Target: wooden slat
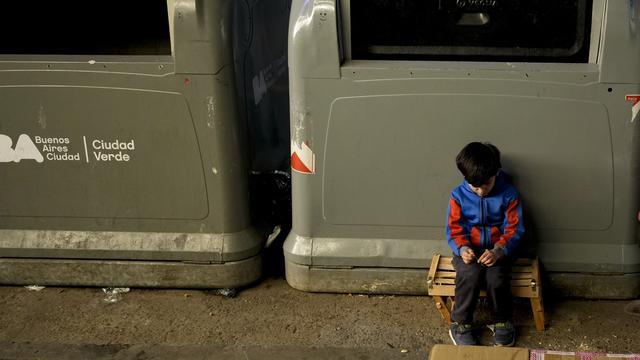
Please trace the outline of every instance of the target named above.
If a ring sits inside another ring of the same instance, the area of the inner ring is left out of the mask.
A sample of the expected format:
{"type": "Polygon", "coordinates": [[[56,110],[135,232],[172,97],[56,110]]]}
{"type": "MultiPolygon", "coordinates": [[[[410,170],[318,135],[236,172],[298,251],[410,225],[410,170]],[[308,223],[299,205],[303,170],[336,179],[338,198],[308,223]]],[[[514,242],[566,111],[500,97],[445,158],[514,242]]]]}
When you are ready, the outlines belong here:
{"type": "Polygon", "coordinates": [[[454,296],[455,294],[455,286],[447,285],[433,285],[429,290],[429,295],[434,296],[454,296]]]}
{"type": "MultiPolygon", "coordinates": [[[[439,271],[437,272],[436,272],[433,278],[437,280],[442,278],[445,279],[455,279],[456,275],[455,271],[439,271]]],[[[533,278],[533,274],[532,276],[531,273],[514,273],[512,274],[511,275],[511,279],[514,280],[529,280],[529,284],[533,278]]]]}
{"type": "Polygon", "coordinates": [[[441,315],[446,321],[450,323],[451,321],[450,314],[450,310],[447,306],[447,302],[446,299],[440,296],[433,296],[436,307],[441,314],[441,315]]]}
{"type": "Polygon", "coordinates": [[[534,281],[535,279],[537,284],[538,283],[540,282],[539,271],[539,265],[537,257],[533,262],[532,265],[532,270],[534,281]]]}
{"type": "Polygon", "coordinates": [[[435,274],[435,272],[440,261],[441,256],[439,254],[435,254],[432,259],[429,273],[431,274],[435,274]]]}
{"type": "Polygon", "coordinates": [[[545,328],[544,309],[541,298],[532,298],[531,301],[532,310],[536,328],[539,331],[543,331],[545,328]]]}
{"type": "MultiPolygon", "coordinates": [[[[429,295],[434,296],[432,295],[452,296],[455,292],[455,287],[453,281],[449,279],[449,281],[441,283],[436,283],[431,287],[429,291],[429,295]]],[[[530,287],[520,286],[512,286],[511,289],[513,295],[517,297],[534,298],[538,297],[536,293],[530,287]]],[[[486,296],[485,290],[481,290],[481,296],[486,296]]]]}
{"type": "Polygon", "coordinates": [[[433,256],[430,268],[428,273],[428,277],[429,279],[433,279],[437,270],[438,265],[440,257],[440,256],[441,255],[437,254],[433,256]]]}
{"type": "MultiPolygon", "coordinates": [[[[537,259],[521,258],[519,258],[514,261],[514,266],[530,266],[535,262],[537,262],[537,259]]],[[[440,256],[440,264],[452,264],[452,261],[453,257],[449,256],[442,256],[438,255],[436,256],[440,256]]]]}
{"type": "Polygon", "coordinates": [[[513,296],[517,297],[530,298],[536,297],[532,291],[530,287],[513,287],[511,288],[513,296]]]}
{"type": "Polygon", "coordinates": [[[531,285],[531,279],[512,279],[511,282],[511,286],[526,286],[530,287],[531,285]]]}
{"type": "Polygon", "coordinates": [[[512,279],[531,279],[533,278],[531,274],[532,273],[512,273],[511,276],[512,279]]]}
{"type": "Polygon", "coordinates": [[[441,261],[438,265],[437,271],[438,270],[455,270],[452,264],[443,264],[442,259],[441,261]]]}
{"type": "Polygon", "coordinates": [[[437,273],[436,271],[434,278],[438,279],[439,278],[455,278],[456,274],[455,271],[438,271],[437,273]]]}
{"type": "Polygon", "coordinates": [[[532,273],[533,270],[532,267],[528,266],[513,266],[512,268],[512,272],[516,272],[521,273],[525,272],[532,273]]]}
{"type": "Polygon", "coordinates": [[[530,266],[534,260],[534,259],[523,258],[519,258],[513,263],[516,265],[523,265],[530,266]]]}
{"type": "Polygon", "coordinates": [[[452,285],[455,284],[455,279],[451,278],[437,278],[434,280],[434,284],[448,284],[452,285]]]}

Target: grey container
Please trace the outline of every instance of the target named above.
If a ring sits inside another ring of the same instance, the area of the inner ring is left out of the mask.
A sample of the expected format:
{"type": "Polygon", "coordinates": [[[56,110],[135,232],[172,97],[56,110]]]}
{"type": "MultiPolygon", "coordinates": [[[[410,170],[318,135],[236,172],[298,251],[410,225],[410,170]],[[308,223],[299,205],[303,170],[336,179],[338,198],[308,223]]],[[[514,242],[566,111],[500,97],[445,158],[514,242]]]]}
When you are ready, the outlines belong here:
{"type": "MultiPolygon", "coordinates": [[[[131,4],[126,11],[112,11],[113,19],[106,19],[115,32],[123,25],[119,15],[132,13],[136,5],[144,27],[155,21],[141,18],[159,16],[165,44],[132,49],[128,44],[112,52],[111,42],[100,55],[54,55],[55,51],[68,54],[62,45],[41,56],[36,48],[17,55],[3,55],[0,64],[0,211],[0,284],[233,288],[249,284],[260,277],[262,269],[261,251],[264,241],[249,224],[246,128],[238,113],[232,53],[232,0],[201,1],[177,0],[152,12],[157,3],[131,4]],[[169,44],[169,22],[172,26],[173,52],[169,44]]],[[[98,23],[77,44],[94,44],[110,32],[94,35],[104,23],[98,23]]],[[[63,44],[66,38],[57,38],[55,44],[63,44]]],[[[124,39],[136,36],[129,32],[124,39]]]]}
{"type": "MultiPolygon", "coordinates": [[[[503,152],[503,164],[523,198],[527,236],[523,245],[525,255],[538,255],[552,285],[562,293],[584,297],[627,298],[640,295],[640,250],[638,234],[638,139],[639,125],[637,96],[640,92],[640,25],[636,1],[577,1],[584,11],[573,20],[582,30],[581,48],[558,51],[542,48],[530,52],[514,47],[509,54],[502,49],[447,46],[394,46],[385,36],[412,22],[393,21],[393,8],[381,12],[382,21],[371,20],[373,31],[362,30],[372,13],[356,13],[374,2],[322,0],[293,1],[289,39],[291,108],[293,228],[284,245],[287,281],[295,288],[307,291],[418,294],[426,294],[426,271],[433,253],[451,254],[443,235],[449,192],[462,180],[453,161],[458,151],[470,141],[490,141],[503,152]],[[382,45],[360,43],[379,28],[382,45]],[[453,59],[437,58],[444,52],[453,59]]],[[[488,1],[476,9],[463,10],[458,25],[480,26],[496,12],[488,1]]],[[[403,16],[421,17],[424,12],[405,11],[403,16]]]]}

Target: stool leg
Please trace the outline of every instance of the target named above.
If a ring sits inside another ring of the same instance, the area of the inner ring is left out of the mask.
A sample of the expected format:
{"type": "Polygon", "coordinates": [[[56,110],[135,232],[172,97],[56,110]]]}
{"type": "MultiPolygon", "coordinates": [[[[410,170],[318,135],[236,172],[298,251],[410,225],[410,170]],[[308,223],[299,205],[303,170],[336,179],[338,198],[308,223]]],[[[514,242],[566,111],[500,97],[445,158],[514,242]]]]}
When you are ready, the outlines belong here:
{"type": "Polygon", "coordinates": [[[449,308],[448,308],[445,300],[440,296],[433,296],[437,310],[439,311],[441,315],[446,321],[450,323],[451,321],[449,308]]]}
{"type": "Polygon", "coordinates": [[[544,308],[542,303],[541,298],[530,298],[531,303],[533,315],[536,327],[536,330],[540,331],[544,331],[545,329],[544,308]]]}

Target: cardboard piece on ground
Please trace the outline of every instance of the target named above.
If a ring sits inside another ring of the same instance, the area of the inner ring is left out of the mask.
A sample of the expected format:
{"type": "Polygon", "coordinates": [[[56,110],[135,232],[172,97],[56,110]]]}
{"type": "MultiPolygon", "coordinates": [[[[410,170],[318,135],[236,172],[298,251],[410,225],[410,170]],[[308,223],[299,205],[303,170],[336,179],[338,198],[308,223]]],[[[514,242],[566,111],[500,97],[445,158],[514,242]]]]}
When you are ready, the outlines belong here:
{"type": "Polygon", "coordinates": [[[585,356],[577,354],[569,354],[565,355],[555,354],[546,354],[541,358],[544,360],[583,360],[587,359],[594,360],[629,360],[630,357],[617,356],[597,355],[589,356],[585,356]]]}
{"type": "Polygon", "coordinates": [[[466,346],[444,345],[435,345],[431,350],[429,360],[529,360],[529,353],[528,349],[524,348],[488,347],[484,346],[466,346]]]}
{"type": "Polygon", "coordinates": [[[532,349],[530,352],[530,360],[640,360],[640,356],[637,354],[630,354],[626,355],[622,354],[603,354],[597,353],[575,352],[571,352],[551,351],[536,349],[532,349]]]}
{"type": "Polygon", "coordinates": [[[581,360],[581,357],[577,355],[573,354],[556,354],[550,353],[552,354],[544,354],[543,359],[546,360],[581,360]]]}
{"type": "Polygon", "coordinates": [[[579,355],[572,354],[568,355],[552,354],[546,354],[540,359],[547,360],[583,360],[587,359],[598,360],[629,360],[631,357],[614,356],[600,355],[593,357],[586,357],[579,355]]]}

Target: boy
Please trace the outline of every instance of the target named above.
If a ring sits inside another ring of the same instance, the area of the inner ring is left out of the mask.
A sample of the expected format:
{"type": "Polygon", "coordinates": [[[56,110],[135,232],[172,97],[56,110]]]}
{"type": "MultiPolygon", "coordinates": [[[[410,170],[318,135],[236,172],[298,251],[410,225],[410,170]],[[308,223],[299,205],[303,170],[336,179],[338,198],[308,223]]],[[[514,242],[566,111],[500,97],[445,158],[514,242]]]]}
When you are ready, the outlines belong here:
{"type": "Polygon", "coordinates": [[[495,346],[512,346],[515,341],[515,333],[511,320],[513,302],[510,283],[510,263],[524,231],[521,206],[518,194],[514,187],[507,183],[504,174],[500,172],[501,165],[499,149],[488,143],[472,142],[463,148],[456,158],[456,165],[466,180],[452,191],[449,203],[446,230],[448,243],[454,253],[453,264],[456,271],[455,304],[451,317],[453,322],[449,332],[455,345],[476,345],[477,341],[472,330],[473,314],[479,295],[480,289],[485,285],[491,308],[494,324],[489,327],[493,330],[495,346]]]}

